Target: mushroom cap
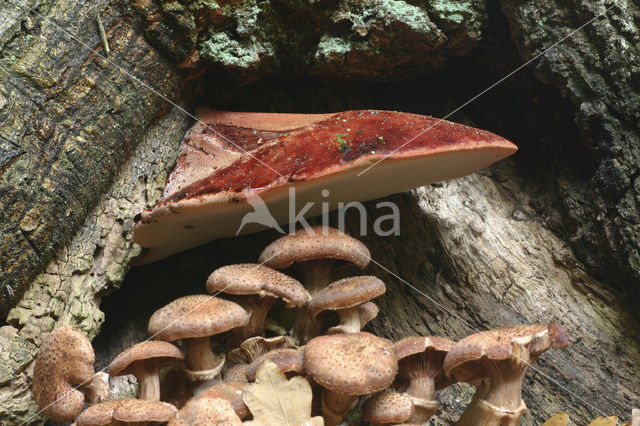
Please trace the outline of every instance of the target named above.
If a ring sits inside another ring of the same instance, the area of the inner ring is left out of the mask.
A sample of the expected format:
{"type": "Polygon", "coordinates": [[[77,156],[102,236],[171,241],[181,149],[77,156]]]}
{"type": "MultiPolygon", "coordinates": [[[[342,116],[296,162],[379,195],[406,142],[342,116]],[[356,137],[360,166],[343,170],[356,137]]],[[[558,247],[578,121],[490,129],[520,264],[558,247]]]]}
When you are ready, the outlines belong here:
{"type": "Polygon", "coordinates": [[[435,336],[430,336],[426,337],[410,337],[404,338],[394,343],[393,347],[396,357],[399,361],[412,355],[431,351],[448,353],[455,344],[456,342],[447,338],[435,336]]]}
{"type": "Polygon", "coordinates": [[[137,399],[128,398],[116,400],[108,401],[98,404],[89,407],[81,413],[76,420],[77,426],[101,426],[113,424],[116,422],[129,423],[152,422],[167,422],[174,418],[178,410],[172,405],[168,403],[159,401],[139,400],[137,399]]]}
{"type": "Polygon", "coordinates": [[[234,410],[230,402],[222,398],[194,398],[187,403],[178,413],[176,417],[167,426],[215,425],[236,426],[242,426],[242,422],[234,410]]]}
{"type": "Polygon", "coordinates": [[[231,364],[250,364],[264,354],[277,349],[284,348],[293,348],[295,345],[294,341],[288,336],[278,336],[267,338],[260,336],[256,336],[245,340],[238,348],[231,350],[227,356],[227,362],[231,364]]]}
{"type": "Polygon", "coordinates": [[[569,338],[566,332],[555,322],[548,325],[519,325],[507,326],[471,335],[457,342],[446,356],[443,367],[447,377],[456,381],[473,382],[486,376],[483,369],[477,365],[484,360],[501,360],[510,358],[514,343],[520,345],[527,350],[533,362],[539,355],[551,348],[563,348],[569,345],[569,338]]]}
{"type": "Polygon", "coordinates": [[[303,353],[301,349],[282,348],[271,351],[262,355],[248,366],[245,371],[246,377],[249,382],[255,381],[255,377],[258,370],[266,360],[273,362],[280,370],[284,374],[291,372],[302,374],[304,373],[303,360],[303,353]]]}
{"type": "Polygon", "coordinates": [[[406,394],[400,393],[390,390],[386,390],[378,393],[369,398],[364,405],[363,416],[363,420],[373,423],[394,423],[403,422],[409,420],[413,414],[414,410],[414,406],[410,397],[406,394]]]}
{"type": "Polygon", "coordinates": [[[177,299],[155,312],[149,320],[148,329],[149,335],[157,340],[172,341],[183,339],[204,337],[216,335],[235,328],[247,325],[250,317],[245,310],[238,304],[208,295],[189,295],[177,299]]]}
{"type": "Polygon", "coordinates": [[[295,263],[321,259],[331,259],[340,260],[352,263],[363,270],[370,262],[370,252],[362,242],[334,228],[319,226],[313,226],[310,233],[305,230],[298,230],[294,233],[281,237],[267,246],[260,255],[259,262],[277,269],[285,269],[295,263]]]}
{"type": "MultiPolygon", "coordinates": [[[[513,154],[518,149],[514,144],[494,134],[467,126],[420,115],[387,111],[362,110],[344,112],[290,121],[290,129],[256,148],[248,147],[249,153],[240,156],[227,166],[216,169],[213,173],[174,192],[152,208],[135,216],[134,241],[149,249],[139,262],[148,263],[217,238],[261,230],[265,227],[253,222],[240,229],[244,215],[252,210],[249,197],[256,195],[267,205],[276,224],[289,222],[289,198],[286,193],[289,187],[295,188],[297,205],[304,206],[308,201],[319,201],[322,188],[330,191],[327,201],[332,210],[339,202],[366,201],[432,183],[467,175],[513,154]]],[[[236,132],[236,141],[254,132],[261,132],[265,119],[251,119],[251,114],[245,113],[229,121],[231,126],[241,129],[253,126],[249,132],[236,132]]],[[[322,204],[315,202],[307,212],[307,217],[321,213],[322,204]]]]}
{"type": "Polygon", "coordinates": [[[376,318],[379,312],[379,308],[375,303],[371,302],[365,302],[358,307],[359,311],[360,321],[363,328],[367,323],[376,318]]]}
{"type": "Polygon", "coordinates": [[[206,288],[208,293],[222,292],[235,295],[257,295],[264,297],[282,298],[288,305],[297,306],[303,306],[309,301],[310,297],[307,291],[299,281],[269,267],[259,264],[237,264],[222,267],[213,272],[207,279],[206,288]]]}
{"type": "Polygon", "coordinates": [[[395,377],[398,367],[392,348],[392,344],[387,340],[365,332],[349,334],[339,334],[315,337],[306,344],[304,351],[304,371],[319,384],[325,388],[344,395],[363,395],[379,391],[389,386],[395,377]]]}
{"type": "Polygon", "coordinates": [[[309,312],[315,317],[320,313],[329,310],[340,310],[354,307],[366,302],[385,293],[386,289],[385,284],[378,278],[371,276],[358,276],[345,278],[332,283],[327,287],[315,294],[308,306],[309,312]]]}
{"type": "Polygon", "coordinates": [[[81,412],[85,401],[84,394],[73,387],[83,384],[87,385],[94,374],[93,364],[95,359],[94,351],[88,338],[79,330],[70,326],[66,326],[53,329],[43,340],[36,358],[33,375],[33,393],[35,401],[42,410],[44,415],[53,420],[61,422],[73,420],[81,412]]]}
{"type": "Polygon", "coordinates": [[[107,401],[94,405],[90,406],[79,415],[76,420],[77,426],[99,426],[108,425],[113,422],[113,411],[125,400],[121,399],[119,400],[113,400],[107,401]]]}
{"type": "Polygon", "coordinates": [[[126,423],[155,422],[167,422],[175,418],[178,411],[176,407],[171,404],[165,402],[135,399],[124,399],[115,409],[112,415],[114,420],[126,423]]]}
{"type": "Polygon", "coordinates": [[[251,413],[244,401],[242,396],[244,387],[247,382],[236,382],[232,381],[230,382],[225,382],[219,383],[212,387],[210,387],[204,390],[195,397],[199,398],[224,399],[230,402],[237,416],[242,419],[249,416],[251,413]]]}
{"type": "Polygon", "coordinates": [[[109,369],[109,375],[114,376],[132,374],[130,367],[135,363],[142,361],[152,362],[158,367],[167,365],[177,360],[184,360],[184,355],[180,349],[174,345],[170,343],[162,341],[144,341],[133,346],[120,353],[111,363],[109,369]]]}

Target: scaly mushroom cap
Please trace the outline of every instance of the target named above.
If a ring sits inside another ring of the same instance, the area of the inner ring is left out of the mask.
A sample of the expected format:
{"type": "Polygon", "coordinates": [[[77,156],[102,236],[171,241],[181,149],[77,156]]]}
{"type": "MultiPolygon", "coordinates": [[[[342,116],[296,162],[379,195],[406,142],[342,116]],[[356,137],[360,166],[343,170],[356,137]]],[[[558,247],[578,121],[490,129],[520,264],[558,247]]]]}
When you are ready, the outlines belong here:
{"type": "Polygon", "coordinates": [[[232,302],[206,295],[190,295],[177,299],[155,312],[149,320],[148,331],[154,339],[166,341],[213,336],[247,324],[249,320],[247,312],[237,304],[232,302]]]}
{"type": "Polygon", "coordinates": [[[379,308],[375,303],[371,302],[365,302],[358,307],[358,310],[362,327],[364,327],[367,323],[376,318],[379,312],[379,308]]]}
{"type": "Polygon", "coordinates": [[[304,371],[323,387],[337,393],[345,395],[363,395],[379,391],[389,386],[392,382],[397,372],[398,366],[392,348],[392,344],[387,340],[365,332],[349,334],[340,334],[316,337],[308,342],[304,349],[304,371]]]}
{"type": "Polygon", "coordinates": [[[447,355],[443,367],[447,376],[454,381],[473,382],[485,377],[483,368],[477,367],[483,359],[500,360],[510,358],[513,344],[520,344],[527,350],[532,361],[536,359],[539,355],[551,348],[563,348],[568,346],[569,338],[566,332],[556,322],[548,325],[518,325],[502,327],[492,330],[471,335],[457,342],[447,355]]]}
{"type": "Polygon", "coordinates": [[[227,400],[231,405],[236,415],[241,419],[248,417],[251,413],[244,401],[242,396],[244,387],[247,382],[222,382],[224,383],[219,383],[212,387],[207,388],[196,396],[196,398],[223,399],[227,400]]]}
{"type": "Polygon", "coordinates": [[[370,263],[370,253],[366,246],[358,240],[334,228],[316,226],[311,228],[312,232],[307,232],[303,230],[299,230],[294,233],[281,237],[267,246],[260,255],[259,262],[277,269],[285,269],[295,263],[323,259],[332,259],[350,262],[362,270],[370,263]]]}
{"type": "Polygon", "coordinates": [[[164,402],[133,399],[128,398],[104,402],[90,407],[83,411],[76,420],[77,426],[101,426],[115,424],[123,424],[134,423],[139,424],[149,422],[168,422],[176,416],[177,410],[175,406],[164,402]]]}
{"type": "Polygon", "coordinates": [[[339,280],[331,284],[327,287],[314,295],[313,299],[309,302],[308,309],[315,318],[320,313],[329,310],[338,310],[351,308],[371,300],[385,293],[386,289],[385,284],[378,278],[371,276],[359,276],[357,277],[350,277],[339,280]]]}
{"type": "Polygon", "coordinates": [[[184,355],[180,349],[174,345],[170,343],[162,341],[146,341],[137,344],[127,349],[118,355],[111,363],[109,369],[110,376],[118,376],[122,375],[133,374],[130,367],[135,363],[147,361],[154,364],[158,368],[168,365],[177,360],[184,360],[184,355]]]}
{"type": "Polygon", "coordinates": [[[82,332],[71,326],[55,328],[42,342],[41,346],[36,358],[33,376],[33,390],[34,398],[44,415],[53,420],[60,422],[70,421],[80,414],[84,406],[85,398],[83,393],[73,387],[83,384],[87,386],[94,373],[93,365],[95,358],[94,352],[89,340],[82,332]]]}
{"type": "Polygon", "coordinates": [[[102,426],[111,424],[113,421],[113,411],[125,400],[121,399],[117,400],[106,401],[89,407],[85,410],[77,417],[76,422],[77,426],[102,426]]]}
{"type": "Polygon", "coordinates": [[[214,425],[234,426],[242,426],[242,420],[236,415],[230,402],[225,399],[219,398],[194,398],[185,405],[178,413],[175,419],[169,422],[168,426],[214,425]]]}
{"type": "Polygon", "coordinates": [[[364,406],[363,420],[378,424],[381,423],[393,423],[404,422],[410,419],[414,411],[414,407],[410,397],[408,395],[389,390],[385,390],[376,394],[367,400],[364,406]]]}
{"type": "MultiPolygon", "coordinates": [[[[332,209],[337,207],[337,202],[366,201],[431,183],[467,175],[513,154],[517,149],[514,144],[494,134],[459,124],[419,115],[386,111],[364,110],[319,115],[315,119],[308,116],[288,122],[289,128],[275,138],[265,134],[262,139],[270,141],[255,148],[248,146],[251,155],[243,154],[227,166],[216,169],[213,173],[174,192],[151,209],[135,216],[134,241],[149,249],[140,262],[151,262],[217,238],[234,235],[239,231],[254,232],[263,228],[254,222],[240,229],[244,215],[251,211],[250,196],[257,195],[266,204],[276,223],[285,223],[289,218],[287,187],[294,187],[299,205],[319,199],[321,190],[326,189],[330,195],[327,201],[332,209]],[[384,160],[360,176],[356,176],[383,158],[384,160]]],[[[250,134],[257,146],[262,133],[267,132],[264,116],[259,119],[245,113],[229,121],[233,127],[252,131],[237,131],[234,137],[241,139],[250,134]]],[[[319,213],[323,203],[316,203],[306,212],[311,216],[319,213]]]]}
{"type": "Polygon", "coordinates": [[[238,295],[257,295],[283,299],[290,306],[303,306],[311,299],[308,293],[299,281],[269,267],[258,264],[237,264],[222,267],[213,272],[209,277],[206,284],[207,292],[212,293],[219,291],[229,294],[238,295]]]}
{"type": "Polygon", "coordinates": [[[175,418],[178,411],[176,407],[171,404],[165,402],[134,399],[124,399],[121,404],[116,407],[112,415],[114,420],[125,423],[158,422],[167,422],[175,418]]]}
{"type": "Polygon", "coordinates": [[[300,349],[276,349],[261,356],[249,365],[245,371],[246,379],[250,382],[255,381],[255,376],[258,370],[266,360],[273,362],[280,370],[284,374],[293,372],[300,374],[304,374],[303,359],[303,351],[300,349]]]}

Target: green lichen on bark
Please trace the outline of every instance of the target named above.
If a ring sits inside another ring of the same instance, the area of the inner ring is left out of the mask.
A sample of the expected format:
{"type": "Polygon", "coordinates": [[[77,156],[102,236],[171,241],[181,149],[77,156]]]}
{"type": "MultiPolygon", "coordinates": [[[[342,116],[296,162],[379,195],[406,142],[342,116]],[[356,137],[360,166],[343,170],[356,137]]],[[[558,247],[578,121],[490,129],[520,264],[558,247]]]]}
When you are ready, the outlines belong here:
{"type": "MultiPolygon", "coordinates": [[[[365,1],[344,0],[330,3],[321,2],[265,1],[224,2],[211,0],[204,2],[183,2],[191,14],[202,18],[197,20],[197,43],[191,56],[199,58],[200,64],[223,67],[244,84],[268,74],[279,73],[309,73],[321,76],[355,79],[386,79],[439,69],[448,57],[461,55],[469,51],[481,38],[481,30],[487,19],[485,2],[414,2],[401,0],[365,1]]],[[[162,3],[165,11],[168,3],[162,3]]]]}

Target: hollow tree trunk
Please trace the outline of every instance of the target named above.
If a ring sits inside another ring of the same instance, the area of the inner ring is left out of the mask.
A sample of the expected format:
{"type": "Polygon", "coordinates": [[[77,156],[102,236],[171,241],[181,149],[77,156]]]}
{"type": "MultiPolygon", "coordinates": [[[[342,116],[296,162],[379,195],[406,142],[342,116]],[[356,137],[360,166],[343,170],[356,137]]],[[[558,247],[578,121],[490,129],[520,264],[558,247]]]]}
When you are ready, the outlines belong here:
{"type": "MultiPolygon", "coordinates": [[[[104,54],[94,19],[100,11],[112,51],[108,58],[170,98],[179,100],[185,78],[171,63],[196,69],[213,64],[214,73],[204,76],[210,103],[240,108],[282,109],[282,89],[238,90],[231,82],[245,83],[271,73],[295,72],[319,76],[377,80],[448,68],[427,78],[414,98],[386,103],[393,108],[443,115],[470,98],[477,69],[494,71],[485,87],[607,8],[606,2],[581,0],[560,8],[554,0],[532,2],[498,1],[415,6],[413,2],[333,2],[327,9],[290,2],[232,2],[219,12],[177,7],[178,2],[31,1],[0,4],[0,224],[0,311],[8,323],[0,329],[0,423],[39,422],[29,389],[33,360],[43,333],[58,325],[79,325],[91,338],[106,324],[96,343],[99,367],[105,366],[123,347],[146,337],[146,322],[153,311],[180,294],[205,291],[203,279],[214,267],[233,262],[255,261],[261,249],[278,234],[270,232],[219,241],[159,263],[130,271],[121,291],[104,302],[105,319],[99,299],[120,284],[139,248],[131,244],[131,216],[156,201],[189,118],[109,63],[59,32],[62,26],[98,52],[104,54]],[[315,25],[295,25],[308,11],[315,25]]],[[[522,424],[535,424],[557,411],[568,411],[577,424],[605,413],[629,417],[629,407],[640,405],[638,328],[627,296],[638,287],[638,129],[638,37],[638,6],[627,0],[612,10],[612,19],[600,19],[536,63],[533,76],[527,69],[468,108],[467,119],[512,137],[521,147],[517,157],[487,172],[389,198],[400,206],[402,222],[400,237],[363,237],[376,262],[366,271],[383,277],[388,291],[378,302],[381,312],[369,329],[392,339],[415,334],[439,334],[458,339],[474,331],[509,323],[558,321],[574,338],[570,348],[545,354],[528,374],[524,388],[529,411],[522,424]],[[548,134],[540,128],[553,124],[548,134]]],[[[385,103],[368,93],[377,87],[357,82],[335,88],[334,98],[314,91],[317,99],[299,108],[331,110],[374,106],[385,103]]],[[[454,420],[470,397],[469,387],[440,393],[444,421],[454,420]]],[[[373,201],[368,203],[369,229],[378,212],[373,201]]],[[[351,215],[348,229],[358,234],[358,217],[351,215]]]]}

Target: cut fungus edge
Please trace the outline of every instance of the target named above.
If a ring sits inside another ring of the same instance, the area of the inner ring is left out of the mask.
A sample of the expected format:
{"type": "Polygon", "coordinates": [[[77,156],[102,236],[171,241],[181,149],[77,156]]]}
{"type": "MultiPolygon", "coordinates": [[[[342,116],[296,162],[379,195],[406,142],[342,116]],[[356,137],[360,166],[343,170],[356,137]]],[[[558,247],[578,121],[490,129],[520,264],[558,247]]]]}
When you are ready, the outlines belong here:
{"type": "MultiPolygon", "coordinates": [[[[138,262],[149,263],[218,238],[265,229],[259,222],[249,221],[253,206],[267,208],[272,220],[269,226],[285,223],[289,218],[289,187],[295,188],[296,210],[310,201],[322,200],[322,203],[313,203],[306,216],[318,214],[325,203],[334,210],[339,202],[367,201],[428,184],[464,176],[486,167],[515,153],[517,147],[506,139],[486,131],[430,117],[398,112],[365,110],[318,115],[317,121],[307,114],[293,119],[280,130],[291,130],[242,156],[203,179],[192,183],[168,196],[153,207],[134,216],[134,241],[148,249],[138,262]]],[[[271,116],[237,113],[228,120],[231,126],[264,130],[268,117],[277,121],[277,113],[271,116]]]]}

